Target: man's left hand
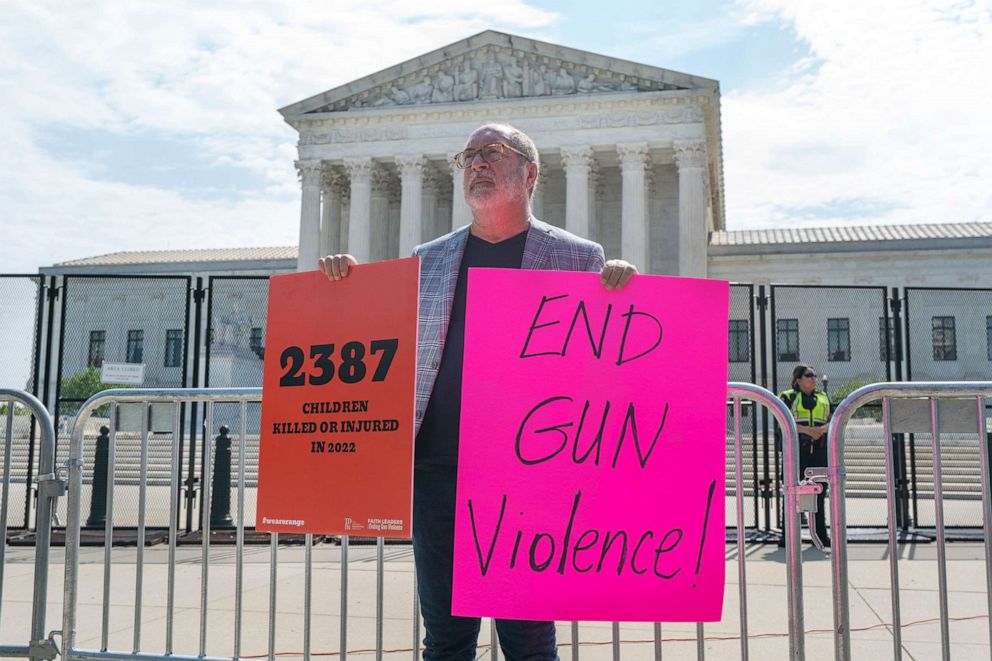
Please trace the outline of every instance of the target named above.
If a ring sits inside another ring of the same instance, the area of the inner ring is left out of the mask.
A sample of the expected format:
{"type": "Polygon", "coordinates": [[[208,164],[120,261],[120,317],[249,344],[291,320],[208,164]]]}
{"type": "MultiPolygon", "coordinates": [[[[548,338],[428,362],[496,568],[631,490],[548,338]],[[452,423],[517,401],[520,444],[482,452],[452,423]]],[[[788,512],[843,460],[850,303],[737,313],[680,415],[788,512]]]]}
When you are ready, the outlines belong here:
{"type": "Polygon", "coordinates": [[[601,282],[607,290],[618,289],[623,288],[635,274],[639,273],[638,269],[632,264],[620,259],[614,259],[606,262],[601,272],[601,282]]]}

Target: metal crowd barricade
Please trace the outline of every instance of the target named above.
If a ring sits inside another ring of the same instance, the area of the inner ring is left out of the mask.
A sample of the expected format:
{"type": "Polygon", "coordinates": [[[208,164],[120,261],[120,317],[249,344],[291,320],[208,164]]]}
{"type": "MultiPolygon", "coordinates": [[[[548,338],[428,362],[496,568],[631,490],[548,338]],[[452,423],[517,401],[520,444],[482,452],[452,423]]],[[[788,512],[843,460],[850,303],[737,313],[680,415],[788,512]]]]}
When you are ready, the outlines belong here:
{"type": "Polygon", "coordinates": [[[35,418],[40,434],[39,457],[38,492],[30,639],[27,645],[0,645],[0,657],[27,657],[35,660],[54,659],[58,652],[51,638],[45,635],[48,586],[48,568],[53,506],[55,500],[64,493],[64,483],[54,471],[55,437],[52,419],[40,401],[30,394],[21,391],[0,388],[0,404],[6,404],[6,431],[3,449],[4,462],[2,492],[0,500],[0,532],[3,543],[0,547],[0,607],[2,607],[8,516],[15,406],[19,405],[35,418]]]}
{"type": "MultiPolygon", "coordinates": [[[[244,542],[245,457],[246,404],[261,402],[260,388],[207,389],[112,389],[93,396],[81,407],[70,435],[63,630],[63,659],[126,659],[187,661],[242,657],[244,542]],[[179,406],[191,402],[205,403],[207,458],[212,456],[214,405],[239,403],[241,441],[238,445],[234,637],[230,657],[207,657],[210,550],[211,461],[205,461],[202,488],[202,534],[199,630],[198,656],[174,654],[176,599],[176,556],[179,479],[179,406]],[[128,403],[142,405],[141,470],[143,475],[148,465],[148,412],[151,404],[172,403],[173,419],[165,626],[165,651],[159,655],[142,650],[142,598],[146,491],[143,479],[140,485],[132,651],[109,650],[110,567],[113,536],[113,495],[117,405],[128,403]],[[88,419],[98,408],[111,406],[104,550],[103,607],[100,650],[89,650],[76,648],[84,456],[84,433],[88,419]]],[[[800,483],[797,431],[790,411],[772,392],[748,383],[729,383],[728,394],[733,409],[737,480],[737,548],[740,606],[740,655],[745,661],[749,658],[743,508],[741,405],[743,399],[766,407],[784,431],[785,521],[789,660],[804,660],[802,577],[800,554],[800,497],[806,492],[800,483]]],[[[312,657],[312,631],[313,535],[306,535],[303,601],[302,656],[308,660],[312,657]]],[[[277,657],[276,630],[279,535],[271,535],[269,556],[268,659],[277,657]]],[[[348,566],[349,538],[342,537],[341,548],[339,659],[348,658],[348,566]]],[[[380,537],[376,549],[376,606],[375,659],[384,657],[384,543],[380,537]]],[[[409,650],[414,660],[419,658],[421,627],[414,583],[412,643],[409,650]]],[[[579,623],[571,623],[571,659],[581,659],[579,623]]],[[[654,659],[662,659],[662,625],[654,624],[654,659]]],[[[705,633],[703,624],[696,624],[697,659],[704,659],[705,633]]],[[[620,623],[613,623],[613,659],[621,659],[620,623]]],[[[490,627],[491,658],[499,659],[495,626],[490,627]]]]}
{"type": "MultiPolygon", "coordinates": [[[[938,402],[950,400],[971,400],[975,419],[969,431],[978,435],[981,468],[982,502],[988,606],[992,614],[992,499],[990,492],[989,449],[984,401],[992,397],[992,382],[894,382],[871,384],[855,390],[836,408],[828,430],[829,446],[829,464],[827,475],[830,485],[830,508],[833,528],[838,531],[846,531],[846,516],[844,447],[846,426],[857,410],[864,405],[882,400],[882,423],[885,442],[888,516],[888,553],[890,565],[890,587],[894,659],[903,659],[898,564],[894,464],[892,441],[892,407],[894,402],[917,400],[926,404],[932,446],[938,579],[938,595],[942,658],[950,659],[948,596],[943,498],[941,483],[941,432],[946,427],[940,416],[938,402]]],[[[835,657],[837,661],[851,660],[850,617],[846,534],[833,534],[832,574],[835,657]]],[[[990,620],[990,640],[992,640],[992,620],[990,620]]]]}
{"type": "MultiPolygon", "coordinates": [[[[236,532],[235,640],[231,658],[239,658],[243,608],[245,455],[244,435],[247,403],[261,401],[261,388],[234,388],[230,389],[114,389],[101,392],[88,399],[79,410],[70,435],[68,479],[68,507],[63,615],[63,659],[126,659],[141,658],[206,659],[209,588],[211,453],[214,403],[238,403],[241,436],[238,457],[238,518],[236,532]],[[202,487],[202,552],[199,637],[199,656],[173,655],[175,633],[177,520],[179,509],[179,481],[180,405],[189,402],[206,403],[205,417],[207,450],[202,487]],[[133,648],[131,652],[109,651],[109,631],[113,534],[114,470],[116,448],[117,406],[122,403],[141,404],[141,443],[138,528],[136,552],[133,648]],[[81,650],[75,648],[78,598],[85,430],[87,421],[96,410],[106,405],[110,406],[110,439],[108,455],[104,564],[103,605],[100,650],[81,650]],[[142,653],[142,593],[144,574],[144,551],[147,493],[145,477],[148,465],[149,409],[153,403],[171,403],[173,407],[173,427],[170,463],[168,551],[165,646],[164,655],[142,653]]],[[[275,596],[278,535],[273,533],[271,541],[270,582],[272,586],[269,607],[269,656],[274,657],[275,596]]],[[[309,638],[309,611],[305,635],[309,638]]],[[[313,538],[307,536],[308,552],[313,538]]]]}
{"type": "MultiPolygon", "coordinates": [[[[770,412],[783,431],[783,475],[785,498],[785,512],[784,525],[788,620],[788,661],[803,661],[805,657],[804,621],[801,555],[801,497],[816,493],[817,488],[802,484],[799,469],[798,434],[795,421],[788,407],[773,393],[754,384],[732,381],[728,386],[728,398],[732,404],[734,430],[737,540],[736,539],[739,588],[739,618],[740,660],[746,661],[750,658],[746,583],[743,471],[741,420],[741,400],[750,401],[763,406],[770,412]]],[[[620,623],[612,623],[612,656],[614,661],[622,661],[620,623]]],[[[705,628],[703,623],[696,623],[696,661],[705,661],[705,628]]],[[[578,661],[581,657],[580,648],[579,623],[573,622],[571,626],[571,660],[578,661]]],[[[662,625],[655,622],[653,629],[653,660],[662,661],[662,625]]],[[[495,629],[492,638],[493,659],[497,658],[495,629]]]]}

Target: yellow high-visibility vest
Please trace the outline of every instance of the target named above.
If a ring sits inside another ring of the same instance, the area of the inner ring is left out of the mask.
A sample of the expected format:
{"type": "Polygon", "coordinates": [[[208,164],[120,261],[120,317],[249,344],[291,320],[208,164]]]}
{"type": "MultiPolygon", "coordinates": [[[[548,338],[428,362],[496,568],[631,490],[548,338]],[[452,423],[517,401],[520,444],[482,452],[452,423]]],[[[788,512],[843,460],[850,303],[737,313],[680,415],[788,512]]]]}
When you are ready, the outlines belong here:
{"type": "Polygon", "coordinates": [[[811,410],[804,407],[802,393],[794,388],[781,392],[779,397],[788,404],[797,423],[810,426],[818,426],[828,423],[830,416],[830,401],[826,394],[815,390],[816,406],[811,410]]]}

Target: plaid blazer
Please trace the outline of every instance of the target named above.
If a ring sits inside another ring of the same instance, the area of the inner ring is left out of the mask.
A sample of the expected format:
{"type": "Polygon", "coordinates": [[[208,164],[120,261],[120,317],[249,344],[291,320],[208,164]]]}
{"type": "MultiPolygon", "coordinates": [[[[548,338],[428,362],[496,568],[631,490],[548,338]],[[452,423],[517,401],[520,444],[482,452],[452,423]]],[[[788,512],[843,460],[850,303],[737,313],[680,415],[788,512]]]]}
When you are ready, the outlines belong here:
{"type": "MultiPolygon", "coordinates": [[[[420,286],[415,423],[415,434],[418,433],[438,371],[444,348],[460,265],[469,232],[469,225],[415,248],[412,255],[420,257],[420,286]]],[[[537,270],[582,271],[600,272],[605,261],[603,248],[598,244],[531,217],[531,222],[525,244],[521,269],[537,270]]]]}

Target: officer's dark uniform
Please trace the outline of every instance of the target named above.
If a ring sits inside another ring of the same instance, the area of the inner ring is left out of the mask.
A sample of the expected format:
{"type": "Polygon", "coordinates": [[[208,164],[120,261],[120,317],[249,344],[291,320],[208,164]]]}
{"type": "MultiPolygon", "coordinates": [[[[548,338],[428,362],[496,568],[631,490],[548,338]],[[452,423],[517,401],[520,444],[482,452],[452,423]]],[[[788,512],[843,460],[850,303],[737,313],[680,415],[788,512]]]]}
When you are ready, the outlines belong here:
{"type": "MultiPolygon", "coordinates": [[[[818,390],[809,396],[797,389],[789,389],[778,395],[791,410],[798,425],[814,427],[825,426],[829,421],[831,413],[831,404],[826,394],[818,390]]],[[[800,475],[803,477],[806,467],[826,467],[828,462],[826,434],[815,441],[809,435],[799,433],[800,459],[800,475]]],[[[821,483],[825,490],[817,496],[817,511],[815,515],[815,524],[817,535],[827,545],[829,541],[825,520],[825,507],[826,485],[821,483]]]]}

